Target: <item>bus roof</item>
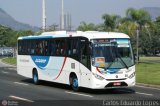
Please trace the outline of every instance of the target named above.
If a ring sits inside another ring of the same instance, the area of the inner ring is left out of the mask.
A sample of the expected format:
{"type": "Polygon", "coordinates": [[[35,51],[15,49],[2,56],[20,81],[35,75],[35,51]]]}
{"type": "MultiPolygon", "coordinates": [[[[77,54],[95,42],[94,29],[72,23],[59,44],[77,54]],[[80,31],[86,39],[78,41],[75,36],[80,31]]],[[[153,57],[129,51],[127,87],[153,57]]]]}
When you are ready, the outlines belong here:
{"type": "Polygon", "coordinates": [[[70,32],[64,31],[56,31],[52,32],[45,32],[40,35],[34,35],[22,37],[17,38],[20,40],[21,39],[33,39],[48,38],[53,38],[68,37],[77,37],[79,36],[88,38],[89,40],[92,39],[107,38],[129,38],[129,36],[123,33],[113,32],[106,32],[90,31],[83,32],[81,31],[74,31],[70,32]]]}

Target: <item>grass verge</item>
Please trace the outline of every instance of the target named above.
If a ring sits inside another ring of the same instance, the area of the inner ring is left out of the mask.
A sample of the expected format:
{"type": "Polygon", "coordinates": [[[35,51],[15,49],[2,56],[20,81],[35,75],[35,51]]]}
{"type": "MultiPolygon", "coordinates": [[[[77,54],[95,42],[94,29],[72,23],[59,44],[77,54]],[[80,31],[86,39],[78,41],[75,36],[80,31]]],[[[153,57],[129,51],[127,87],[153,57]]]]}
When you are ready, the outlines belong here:
{"type": "Polygon", "coordinates": [[[149,62],[150,63],[151,62],[156,63],[160,63],[160,57],[140,57],[140,62],[149,62]]]}
{"type": "Polygon", "coordinates": [[[8,58],[4,58],[3,57],[2,62],[12,65],[16,65],[16,58],[14,57],[6,57],[8,58]]]}
{"type": "Polygon", "coordinates": [[[140,63],[136,65],[136,79],[138,83],[151,84],[156,85],[160,85],[160,57],[140,57],[140,63]]]}

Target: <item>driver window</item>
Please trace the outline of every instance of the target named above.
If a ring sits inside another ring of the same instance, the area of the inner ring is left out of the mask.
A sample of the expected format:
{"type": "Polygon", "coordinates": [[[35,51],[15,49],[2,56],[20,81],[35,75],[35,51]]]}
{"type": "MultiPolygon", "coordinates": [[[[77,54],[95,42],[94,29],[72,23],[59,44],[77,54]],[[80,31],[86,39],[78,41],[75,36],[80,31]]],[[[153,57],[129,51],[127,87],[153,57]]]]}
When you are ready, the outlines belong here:
{"type": "Polygon", "coordinates": [[[81,43],[81,63],[87,67],[87,45],[85,43],[81,43]]]}

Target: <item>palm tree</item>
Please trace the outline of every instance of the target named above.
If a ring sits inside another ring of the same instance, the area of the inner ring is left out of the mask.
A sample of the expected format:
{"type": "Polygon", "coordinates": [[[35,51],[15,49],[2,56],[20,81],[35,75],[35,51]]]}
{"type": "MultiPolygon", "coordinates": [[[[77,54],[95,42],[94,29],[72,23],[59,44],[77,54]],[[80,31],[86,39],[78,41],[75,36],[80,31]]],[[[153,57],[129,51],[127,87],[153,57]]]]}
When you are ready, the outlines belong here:
{"type": "Polygon", "coordinates": [[[87,23],[83,21],[84,22],[81,22],[77,29],[77,30],[82,31],[90,31],[97,30],[96,25],[92,23],[87,23]]]}
{"type": "Polygon", "coordinates": [[[121,24],[118,28],[119,31],[125,33],[131,37],[134,37],[136,33],[135,32],[136,28],[137,28],[136,24],[130,21],[128,21],[121,23],[121,24]]]}
{"type": "Polygon", "coordinates": [[[126,15],[128,19],[129,20],[134,23],[137,27],[136,30],[137,28],[137,32],[136,36],[137,34],[136,44],[137,52],[136,50],[137,58],[137,64],[139,61],[139,31],[141,31],[143,26],[145,26],[145,24],[149,23],[151,21],[151,17],[150,17],[149,13],[144,10],[141,9],[137,10],[133,8],[129,8],[126,13],[126,15]]]}
{"type": "Polygon", "coordinates": [[[142,9],[137,10],[133,8],[129,8],[126,12],[126,16],[128,19],[129,20],[139,25],[139,26],[141,30],[142,27],[143,26],[147,23],[151,21],[151,19],[150,14],[146,11],[142,9]]]}
{"type": "Polygon", "coordinates": [[[102,16],[102,18],[104,21],[105,30],[108,31],[112,31],[116,30],[117,26],[118,27],[120,19],[121,19],[121,17],[117,15],[113,15],[105,14],[102,16]]]}

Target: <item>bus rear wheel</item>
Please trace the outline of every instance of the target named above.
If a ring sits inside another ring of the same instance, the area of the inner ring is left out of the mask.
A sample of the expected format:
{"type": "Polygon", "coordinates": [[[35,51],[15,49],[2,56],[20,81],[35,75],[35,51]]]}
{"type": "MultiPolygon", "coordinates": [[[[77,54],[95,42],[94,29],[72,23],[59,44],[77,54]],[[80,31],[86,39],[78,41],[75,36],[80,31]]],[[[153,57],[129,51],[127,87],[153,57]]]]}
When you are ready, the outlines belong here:
{"type": "Polygon", "coordinates": [[[78,83],[78,79],[76,75],[75,75],[71,77],[71,86],[74,91],[79,91],[79,88],[78,85],[79,87],[78,83]]]}
{"type": "Polygon", "coordinates": [[[37,70],[35,70],[33,71],[33,75],[32,79],[34,84],[38,85],[39,83],[38,74],[37,70]]]}

